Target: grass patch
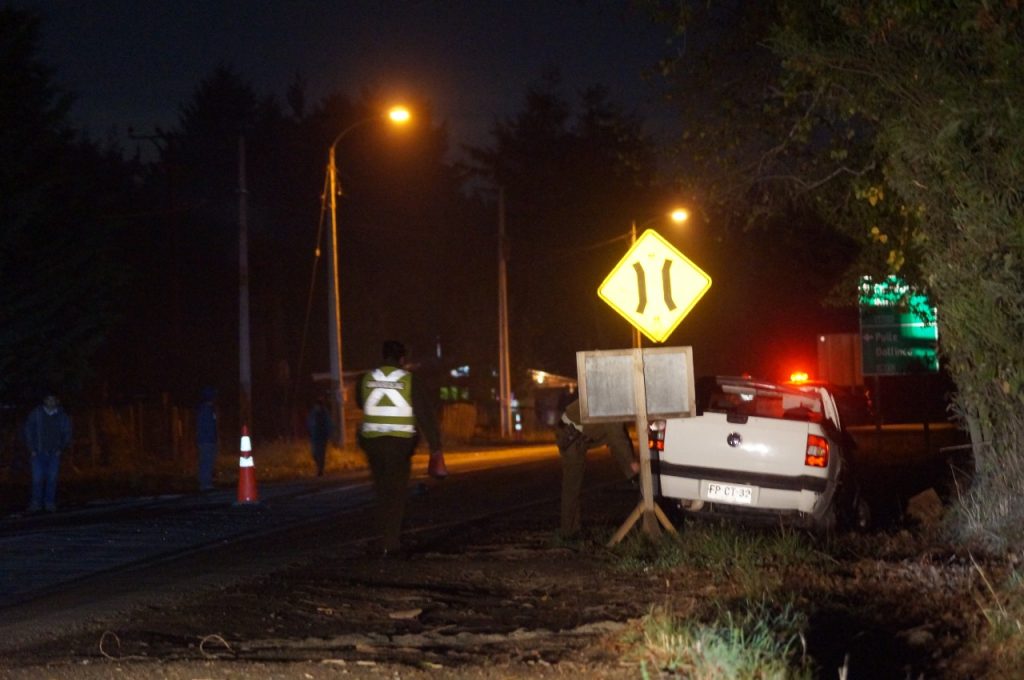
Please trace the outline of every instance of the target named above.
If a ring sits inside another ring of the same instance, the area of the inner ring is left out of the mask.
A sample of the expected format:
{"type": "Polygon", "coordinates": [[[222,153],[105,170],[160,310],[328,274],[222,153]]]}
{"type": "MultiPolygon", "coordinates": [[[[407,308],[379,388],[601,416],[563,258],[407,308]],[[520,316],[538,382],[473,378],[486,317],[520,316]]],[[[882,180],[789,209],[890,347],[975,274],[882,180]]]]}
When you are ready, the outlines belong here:
{"type": "Polygon", "coordinates": [[[613,566],[617,570],[630,573],[666,572],[678,569],[697,569],[711,572],[716,579],[733,584],[749,597],[755,598],[778,589],[789,567],[813,565],[825,570],[831,563],[830,559],[817,549],[813,541],[804,533],[786,528],[754,528],[731,522],[703,522],[690,524],[675,538],[666,536],[659,540],[653,540],[638,531],[614,549],[617,559],[613,566]]]}
{"type": "MultiPolygon", "coordinates": [[[[302,440],[278,440],[267,442],[254,442],[252,454],[258,479],[267,480],[292,479],[315,475],[315,466],[308,441],[302,440]]],[[[329,443],[326,454],[325,472],[328,473],[366,468],[366,457],[360,450],[350,448],[342,449],[329,443]]],[[[218,480],[231,480],[237,478],[239,453],[226,453],[223,446],[217,458],[216,473],[218,480]]]]}
{"type": "Polygon", "coordinates": [[[993,586],[976,561],[974,565],[983,579],[989,598],[984,600],[979,598],[978,603],[987,625],[979,631],[979,638],[972,644],[976,649],[984,650],[984,655],[990,659],[989,671],[993,677],[1016,677],[1024,665],[1024,575],[1015,570],[1004,583],[997,588],[993,586]]]}
{"type": "Polygon", "coordinates": [[[808,619],[790,605],[774,606],[762,599],[734,611],[720,609],[714,618],[706,622],[691,621],[665,612],[653,612],[644,618],[639,636],[627,641],[634,657],[639,661],[643,678],[659,677],[667,673],[675,676],[700,679],[797,679],[813,677],[813,665],[805,651],[803,641],[808,619]]]}

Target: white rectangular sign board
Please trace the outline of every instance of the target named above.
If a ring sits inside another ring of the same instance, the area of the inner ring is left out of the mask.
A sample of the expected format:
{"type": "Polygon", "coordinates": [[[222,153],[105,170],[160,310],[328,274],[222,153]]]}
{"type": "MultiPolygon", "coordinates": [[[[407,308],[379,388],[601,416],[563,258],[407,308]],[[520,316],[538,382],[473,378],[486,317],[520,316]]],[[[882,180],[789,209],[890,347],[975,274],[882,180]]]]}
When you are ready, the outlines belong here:
{"type": "MultiPolygon", "coordinates": [[[[577,352],[577,371],[582,419],[584,423],[626,421],[637,417],[634,384],[635,372],[639,370],[634,354],[636,349],[577,352]]],[[[659,347],[640,349],[648,419],[690,417],[696,415],[692,352],[692,347],[659,347]]]]}

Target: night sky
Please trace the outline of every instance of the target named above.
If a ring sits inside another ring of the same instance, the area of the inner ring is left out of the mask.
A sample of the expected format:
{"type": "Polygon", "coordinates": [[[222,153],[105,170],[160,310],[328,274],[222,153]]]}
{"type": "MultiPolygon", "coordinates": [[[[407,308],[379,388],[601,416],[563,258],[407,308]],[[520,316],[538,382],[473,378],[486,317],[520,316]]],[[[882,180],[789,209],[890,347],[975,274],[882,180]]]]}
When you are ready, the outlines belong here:
{"type": "MultiPolygon", "coordinates": [[[[98,140],[113,138],[145,156],[152,147],[128,138],[129,128],[139,134],[173,128],[200,81],[224,65],[236,71],[261,94],[283,98],[297,74],[307,82],[307,102],[314,104],[323,96],[338,89],[356,99],[364,89],[432,103],[435,121],[448,124],[454,154],[463,145],[487,145],[494,122],[521,112],[528,88],[556,68],[568,95],[595,84],[607,86],[610,100],[638,113],[646,121],[648,133],[668,135],[680,121],[658,95],[659,78],[645,79],[667,47],[668,27],[656,25],[631,0],[351,0],[333,2],[309,0],[197,0],[185,3],[156,0],[6,0],[13,7],[33,10],[43,18],[40,59],[52,66],[57,84],[76,96],[71,120],[98,140]]],[[[716,280],[711,292],[684,324],[681,342],[701,350],[697,360],[715,372],[760,366],[776,374],[797,354],[805,364],[812,356],[815,334],[824,330],[822,319],[806,314],[798,328],[781,320],[750,343],[751,325],[769,321],[748,293],[772,287],[772,280],[746,281],[750,247],[727,249],[718,242],[718,226],[706,225],[698,230],[691,226],[685,242],[716,280]],[[699,250],[699,240],[713,246],[713,256],[699,250]]]]}
{"type": "Polygon", "coordinates": [[[651,119],[654,133],[666,118],[653,87],[642,74],[656,64],[666,33],[626,0],[202,0],[184,3],[159,0],[13,0],[11,6],[32,9],[44,17],[42,58],[55,69],[57,81],[77,97],[72,119],[98,139],[123,138],[129,126],[139,134],[173,126],[179,106],[189,98],[199,81],[221,64],[236,70],[262,94],[282,96],[297,73],[306,80],[310,102],[337,88],[355,97],[364,88],[423,97],[432,103],[439,119],[448,123],[454,145],[487,143],[487,132],[497,118],[515,114],[528,87],[555,66],[570,92],[596,83],[609,87],[611,98],[651,119]]]}

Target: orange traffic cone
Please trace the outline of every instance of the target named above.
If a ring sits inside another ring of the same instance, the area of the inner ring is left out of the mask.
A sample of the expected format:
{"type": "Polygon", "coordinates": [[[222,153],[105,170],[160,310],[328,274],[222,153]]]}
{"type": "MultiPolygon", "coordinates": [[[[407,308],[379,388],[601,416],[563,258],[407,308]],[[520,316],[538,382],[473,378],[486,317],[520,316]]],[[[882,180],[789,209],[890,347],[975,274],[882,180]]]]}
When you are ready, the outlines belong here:
{"type": "Polygon", "coordinates": [[[243,426],[240,445],[239,474],[237,500],[235,505],[252,504],[259,502],[255,474],[254,462],[251,453],[251,443],[247,426],[243,426]]]}

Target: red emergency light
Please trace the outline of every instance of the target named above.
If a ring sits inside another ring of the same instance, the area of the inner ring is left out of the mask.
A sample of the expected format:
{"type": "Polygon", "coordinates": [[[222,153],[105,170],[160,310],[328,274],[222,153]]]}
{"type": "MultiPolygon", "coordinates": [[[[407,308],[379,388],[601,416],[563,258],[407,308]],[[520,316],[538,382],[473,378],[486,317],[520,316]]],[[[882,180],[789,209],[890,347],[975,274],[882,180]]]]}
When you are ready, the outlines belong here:
{"type": "Polygon", "coordinates": [[[809,381],[809,374],[804,371],[795,371],[790,374],[789,382],[797,384],[801,383],[805,383],[809,381]]]}

